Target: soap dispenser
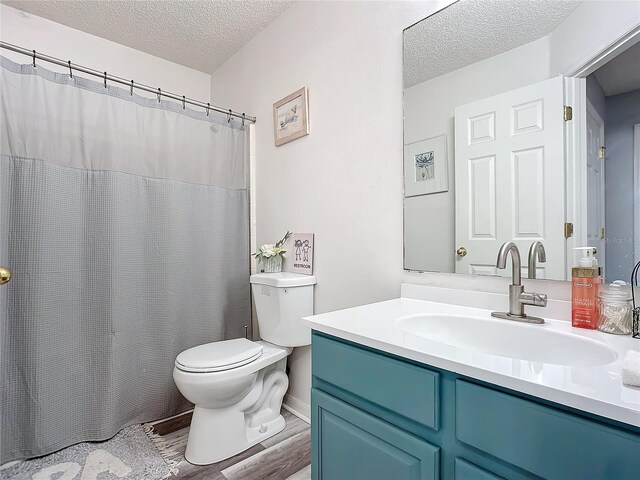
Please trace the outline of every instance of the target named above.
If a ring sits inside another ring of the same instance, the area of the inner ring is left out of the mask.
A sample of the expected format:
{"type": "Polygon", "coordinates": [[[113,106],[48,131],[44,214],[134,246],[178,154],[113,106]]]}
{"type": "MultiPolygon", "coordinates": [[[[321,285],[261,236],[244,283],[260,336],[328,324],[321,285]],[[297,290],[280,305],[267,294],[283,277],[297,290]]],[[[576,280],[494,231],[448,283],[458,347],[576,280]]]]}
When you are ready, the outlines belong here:
{"type": "Polygon", "coordinates": [[[596,329],[598,325],[598,320],[597,301],[600,285],[602,282],[602,270],[595,255],[597,250],[592,247],[578,247],[573,249],[582,252],[582,255],[577,266],[572,269],[572,325],[579,328],[596,329]]]}

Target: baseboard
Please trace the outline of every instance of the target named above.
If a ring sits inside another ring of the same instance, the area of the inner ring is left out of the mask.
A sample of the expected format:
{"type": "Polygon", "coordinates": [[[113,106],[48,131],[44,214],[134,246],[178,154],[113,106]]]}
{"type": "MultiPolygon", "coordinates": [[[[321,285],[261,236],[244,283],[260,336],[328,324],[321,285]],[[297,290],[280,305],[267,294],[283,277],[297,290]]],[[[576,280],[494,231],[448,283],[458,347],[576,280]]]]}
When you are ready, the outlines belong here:
{"type": "Polygon", "coordinates": [[[188,411],[163,419],[143,424],[146,434],[156,434],[154,435],[164,436],[190,426],[193,413],[193,409],[188,410],[188,411]]]}
{"type": "Polygon", "coordinates": [[[188,414],[192,414],[193,412],[193,408],[190,409],[172,416],[160,419],[155,420],[150,422],[144,422],[151,425],[155,425],[160,423],[178,418],[188,414]]]}
{"type": "Polygon", "coordinates": [[[285,394],[282,407],[305,422],[310,424],[310,405],[295,398],[285,394]]]}

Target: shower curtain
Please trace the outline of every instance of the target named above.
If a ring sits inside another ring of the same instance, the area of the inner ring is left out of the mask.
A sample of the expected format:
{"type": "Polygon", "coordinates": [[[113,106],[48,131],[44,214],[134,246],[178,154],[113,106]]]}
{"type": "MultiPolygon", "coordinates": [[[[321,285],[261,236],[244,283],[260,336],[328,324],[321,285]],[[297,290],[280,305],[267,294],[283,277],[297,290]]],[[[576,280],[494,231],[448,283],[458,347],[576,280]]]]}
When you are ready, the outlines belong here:
{"type": "Polygon", "coordinates": [[[46,454],[81,441],[107,439],[128,425],[170,416],[190,408],[172,382],[173,359],[184,349],[207,342],[242,336],[250,315],[247,177],[247,133],[239,122],[185,108],[177,102],[141,97],[131,91],[72,75],[61,74],[0,58],[0,264],[13,270],[13,280],[0,288],[1,406],[0,463],[46,454]]]}

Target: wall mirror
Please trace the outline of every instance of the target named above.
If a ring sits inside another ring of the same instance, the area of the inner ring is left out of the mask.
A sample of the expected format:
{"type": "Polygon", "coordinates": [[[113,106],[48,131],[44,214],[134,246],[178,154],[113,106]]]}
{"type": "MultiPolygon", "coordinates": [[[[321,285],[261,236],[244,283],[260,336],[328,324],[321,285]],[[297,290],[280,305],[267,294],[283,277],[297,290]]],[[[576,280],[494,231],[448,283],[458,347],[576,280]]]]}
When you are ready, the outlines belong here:
{"type": "Polygon", "coordinates": [[[595,246],[607,283],[619,279],[629,281],[632,264],[640,260],[640,21],[640,8],[636,2],[527,1],[461,0],[404,30],[404,267],[409,270],[488,275],[511,275],[510,269],[497,271],[495,264],[498,249],[505,241],[515,240],[523,258],[523,277],[528,276],[527,257],[531,243],[538,240],[545,246],[547,261],[536,265],[535,277],[566,281],[577,258],[573,247],[595,246]],[[598,25],[589,34],[589,25],[598,25]]]}

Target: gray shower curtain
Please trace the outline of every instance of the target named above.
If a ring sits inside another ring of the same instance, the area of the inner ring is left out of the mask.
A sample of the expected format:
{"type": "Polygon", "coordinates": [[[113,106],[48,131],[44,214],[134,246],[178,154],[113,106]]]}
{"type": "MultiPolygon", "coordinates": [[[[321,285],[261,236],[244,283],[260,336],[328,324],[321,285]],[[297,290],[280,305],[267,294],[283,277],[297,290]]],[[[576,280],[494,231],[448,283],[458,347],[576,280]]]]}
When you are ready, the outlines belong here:
{"type": "Polygon", "coordinates": [[[46,454],[81,441],[107,439],[125,426],[172,415],[189,408],[172,381],[173,361],[182,350],[202,343],[241,336],[250,316],[248,218],[246,179],[247,132],[236,122],[184,108],[180,104],[141,97],[119,88],[26,65],[1,58],[0,189],[0,264],[13,270],[13,281],[0,288],[1,406],[0,463],[46,454]]]}

